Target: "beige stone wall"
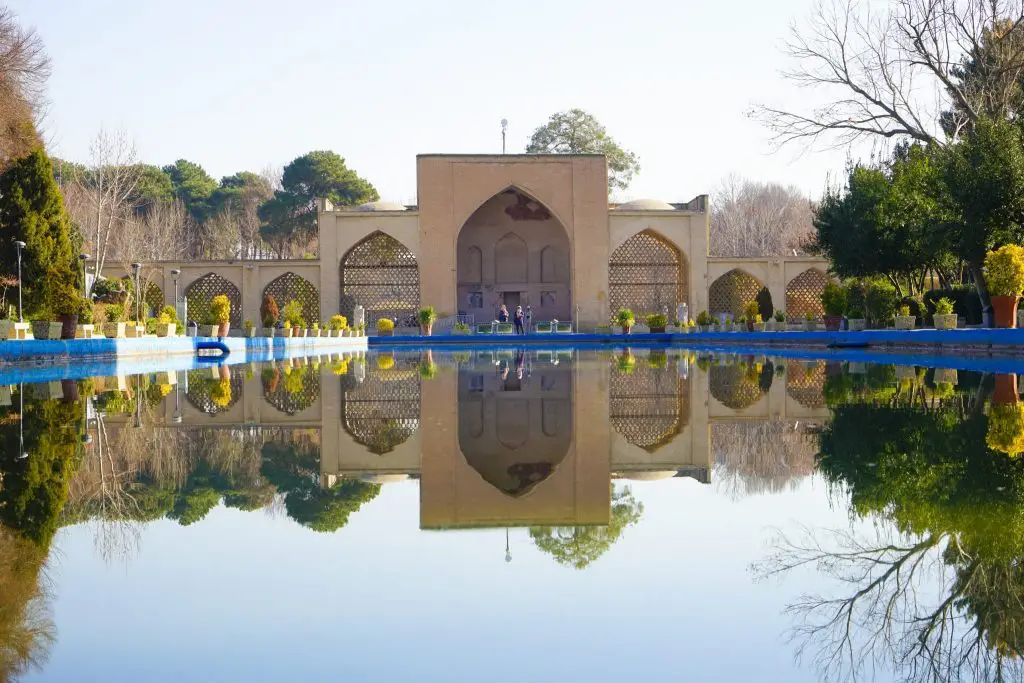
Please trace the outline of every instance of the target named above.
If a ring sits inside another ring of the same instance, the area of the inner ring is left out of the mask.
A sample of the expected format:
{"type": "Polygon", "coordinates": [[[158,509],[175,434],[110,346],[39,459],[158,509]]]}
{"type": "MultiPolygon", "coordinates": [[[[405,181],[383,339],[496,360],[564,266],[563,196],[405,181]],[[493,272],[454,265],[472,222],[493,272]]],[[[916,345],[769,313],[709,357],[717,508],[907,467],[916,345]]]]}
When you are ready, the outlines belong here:
{"type": "Polygon", "coordinates": [[[704,306],[693,310],[698,311],[707,309],[707,292],[713,282],[726,273],[734,269],[742,270],[755,278],[763,286],[767,287],[771,295],[773,304],[776,309],[786,309],[786,289],[788,284],[799,275],[810,269],[816,269],[827,273],[829,266],[828,260],[812,257],[785,257],[743,258],[709,257],[707,261],[707,279],[703,288],[705,298],[704,306]]]}

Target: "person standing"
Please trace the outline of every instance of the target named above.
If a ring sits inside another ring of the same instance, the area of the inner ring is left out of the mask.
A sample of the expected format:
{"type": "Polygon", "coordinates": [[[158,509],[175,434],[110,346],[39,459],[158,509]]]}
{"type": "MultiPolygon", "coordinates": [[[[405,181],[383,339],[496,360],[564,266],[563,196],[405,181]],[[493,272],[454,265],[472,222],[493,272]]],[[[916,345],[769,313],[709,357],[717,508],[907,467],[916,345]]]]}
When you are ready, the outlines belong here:
{"type": "Polygon", "coordinates": [[[532,328],[532,313],[531,306],[527,305],[525,312],[525,330],[528,334],[532,328]]]}
{"type": "Polygon", "coordinates": [[[514,317],[515,331],[516,334],[524,334],[524,314],[523,310],[521,306],[517,306],[514,317]]]}
{"type": "Polygon", "coordinates": [[[508,311],[504,303],[500,308],[498,314],[498,323],[507,323],[509,320],[509,316],[508,311]]]}

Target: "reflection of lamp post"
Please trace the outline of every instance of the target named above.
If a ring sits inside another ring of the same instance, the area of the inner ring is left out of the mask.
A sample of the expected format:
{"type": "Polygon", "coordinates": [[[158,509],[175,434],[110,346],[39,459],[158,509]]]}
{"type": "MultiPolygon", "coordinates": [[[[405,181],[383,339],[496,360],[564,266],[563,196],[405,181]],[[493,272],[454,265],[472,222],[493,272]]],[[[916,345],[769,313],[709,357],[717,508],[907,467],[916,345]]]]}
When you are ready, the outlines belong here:
{"type": "Polygon", "coordinates": [[[174,387],[175,395],[175,408],[174,412],[172,416],[172,422],[177,424],[182,422],[182,417],[180,409],[180,385],[176,382],[174,387]]]}
{"type": "Polygon", "coordinates": [[[136,324],[138,324],[141,317],[141,311],[140,307],[141,305],[142,293],[140,283],[140,279],[141,263],[133,263],[132,266],[135,275],[136,305],[136,317],[135,315],[136,324]]]}
{"type": "Polygon", "coordinates": [[[17,251],[18,273],[18,287],[19,295],[18,299],[19,305],[19,322],[24,323],[22,311],[22,285],[21,252],[26,246],[26,242],[18,240],[14,242],[17,251]]]}
{"type": "Polygon", "coordinates": [[[82,262],[83,274],[83,297],[88,299],[87,262],[91,255],[84,253],[80,253],[79,257],[82,262]]]}
{"type": "Polygon", "coordinates": [[[512,558],[510,551],[509,542],[509,535],[508,528],[506,528],[506,548],[505,559],[506,563],[511,562],[512,558]]]}
{"type": "Polygon", "coordinates": [[[23,383],[19,383],[19,432],[20,454],[17,459],[24,459],[28,457],[28,455],[24,447],[23,427],[24,407],[24,402],[23,398],[24,394],[24,387],[23,383]]]}
{"type": "Polygon", "coordinates": [[[508,125],[508,120],[503,118],[500,123],[501,123],[502,145],[502,154],[504,155],[506,152],[506,133],[508,125]]]}

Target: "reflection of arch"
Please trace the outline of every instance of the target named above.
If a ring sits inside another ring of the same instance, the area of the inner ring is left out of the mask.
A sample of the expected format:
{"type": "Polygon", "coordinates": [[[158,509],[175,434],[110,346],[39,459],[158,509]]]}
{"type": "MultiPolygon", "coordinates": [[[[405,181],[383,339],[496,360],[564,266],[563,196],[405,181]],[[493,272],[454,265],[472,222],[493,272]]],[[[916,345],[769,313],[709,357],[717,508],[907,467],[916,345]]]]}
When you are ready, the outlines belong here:
{"type": "Polygon", "coordinates": [[[734,268],[715,280],[709,288],[709,313],[716,315],[722,313],[737,317],[744,314],[744,306],[751,301],[756,301],[762,285],[758,280],[748,273],[738,268],[734,268]]]}
{"type": "Polygon", "coordinates": [[[242,318],[241,305],[241,296],[239,290],[232,282],[217,274],[211,272],[193,281],[186,290],[187,312],[190,320],[203,321],[208,315],[210,311],[210,303],[215,296],[226,295],[231,303],[230,322],[231,327],[240,327],[242,318]]]}
{"type": "Polygon", "coordinates": [[[639,361],[629,372],[612,371],[609,387],[609,413],[612,426],[627,442],[652,453],[673,440],[686,426],[690,420],[689,389],[689,380],[681,378],[675,367],[652,367],[639,361]]]}
{"type": "Polygon", "coordinates": [[[310,324],[320,320],[320,297],[316,286],[304,278],[292,272],[287,272],[268,283],[263,292],[263,297],[269,295],[273,296],[280,310],[292,300],[296,301],[301,305],[303,318],[310,324]]]}
{"type": "Polygon", "coordinates": [[[494,251],[495,273],[495,281],[499,283],[523,283],[528,281],[528,251],[525,241],[515,233],[510,232],[501,237],[495,244],[494,251]]]}
{"type": "Polygon", "coordinates": [[[420,291],[418,265],[415,257],[408,248],[391,236],[379,231],[371,234],[352,247],[342,258],[340,266],[341,293],[340,312],[351,320],[355,305],[362,305],[368,314],[368,320],[384,317],[402,318],[415,312],[419,304],[420,291]]]}
{"type": "Polygon", "coordinates": [[[823,391],[826,365],[825,361],[811,361],[804,364],[793,362],[788,365],[786,374],[787,378],[787,394],[801,405],[809,409],[819,409],[824,407],[825,403],[823,391]]]}
{"type": "Polygon", "coordinates": [[[364,446],[372,453],[380,455],[390,452],[397,446],[409,439],[419,426],[420,404],[420,375],[415,370],[415,364],[399,359],[400,363],[408,366],[405,373],[397,365],[394,371],[369,372],[363,382],[347,388],[344,383],[341,404],[342,425],[344,430],[358,443],[364,446]]]}
{"type": "Polygon", "coordinates": [[[821,317],[824,313],[821,298],[825,286],[829,280],[825,273],[815,268],[811,268],[792,279],[786,286],[786,314],[791,319],[803,319],[809,311],[816,317],[821,317]]]}
{"type": "Polygon", "coordinates": [[[459,447],[466,461],[487,483],[508,496],[519,497],[527,494],[553,474],[570,451],[572,442],[571,369],[545,370],[548,374],[560,374],[563,378],[542,388],[535,375],[530,381],[524,380],[516,392],[500,391],[505,382],[489,363],[486,371],[471,365],[461,366],[459,371],[458,422],[459,447]]]}
{"type": "Polygon", "coordinates": [[[188,375],[188,389],[186,393],[186,399],[198,410],[209,415],[215,415],[228,410],[237,403],[242,396],[244,381],[244,374],[239,372],[233,372],[227,384],[230,389],[230,396],[225,397],[222,387],[218,386],[222,380],[211,378],[208,370],[189,370],[188,375]]]}
{"type": "MultiPolygon", "coordinates": [[[[711,395],[725,407],[735,410],[743,410],[755,404],[768,389],[762,386],[762,377],[766,374],[763,367],[759,369],[755,364],[737,364],[724,365],[715,364],[711,366],[709,374],[709,387],[711,395]]],[[[770,388],[772,369],[768,366],[767,378],[768,388],[770,388]]]]}
{"type": "Polygon", "coordinates": [[[277,410],[288,415],[295,415],[312,406],[321,395],[320,373],[309,366],[280,369],[274,366],[269,366],[263,369],[262,379],[264,399],[277,410]]]}
{"type": "Polygon", "coordinates": [[[609,260],[609,305],[613,312],[621,308],[629,308],[637,313],[661,313],[668,312],[670,319],[675,317],[676,306],[680,303],[688,303],[688,265],[685,257],[675,245],[652,230],[644,230],[629,238],[613,252],[609,260]]]}

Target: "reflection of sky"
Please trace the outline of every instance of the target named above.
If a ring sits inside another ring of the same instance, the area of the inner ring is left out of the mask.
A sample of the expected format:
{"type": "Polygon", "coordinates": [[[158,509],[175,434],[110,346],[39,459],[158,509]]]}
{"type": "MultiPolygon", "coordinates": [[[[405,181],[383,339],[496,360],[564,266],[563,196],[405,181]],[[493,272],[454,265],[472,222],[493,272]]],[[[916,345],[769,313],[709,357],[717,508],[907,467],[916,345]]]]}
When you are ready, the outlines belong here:
{"type": "Polygon", "coordinates": [[[749,564],[765,555],[769,526],[792,526],[794,518],[815,526],[840,527],[847,523],[846,505],[830,506],[823,482],[814,478],[783,494],[732,500],[688,479],[632,484],[646,511],[638,525],[627,529],[612,549],[583,572],[560,566],[534,547],[524,528],[511,530],[512,564],[505,564],[504,530],[423,532],[418,529],[418,488],[415,482],[388,485],[336,535],[308,532],[285,517],[217,508],[203,521],[187,528],[165,520],[144,527],[141,552],[127,564],[104,565],[93,546],[93,529],[81,525],[60,532],[51,559],[57,641],[44,672],[28,679],[54,681],[283,681],[287,680],[414,681],[585,681],[661,680],[815,681],[809,666],[796,667],[784,634],[788,622],[782,611],[788,600],[821,584],[815,573],[792,574],[783,582],[752,583],[749,564]]]}

